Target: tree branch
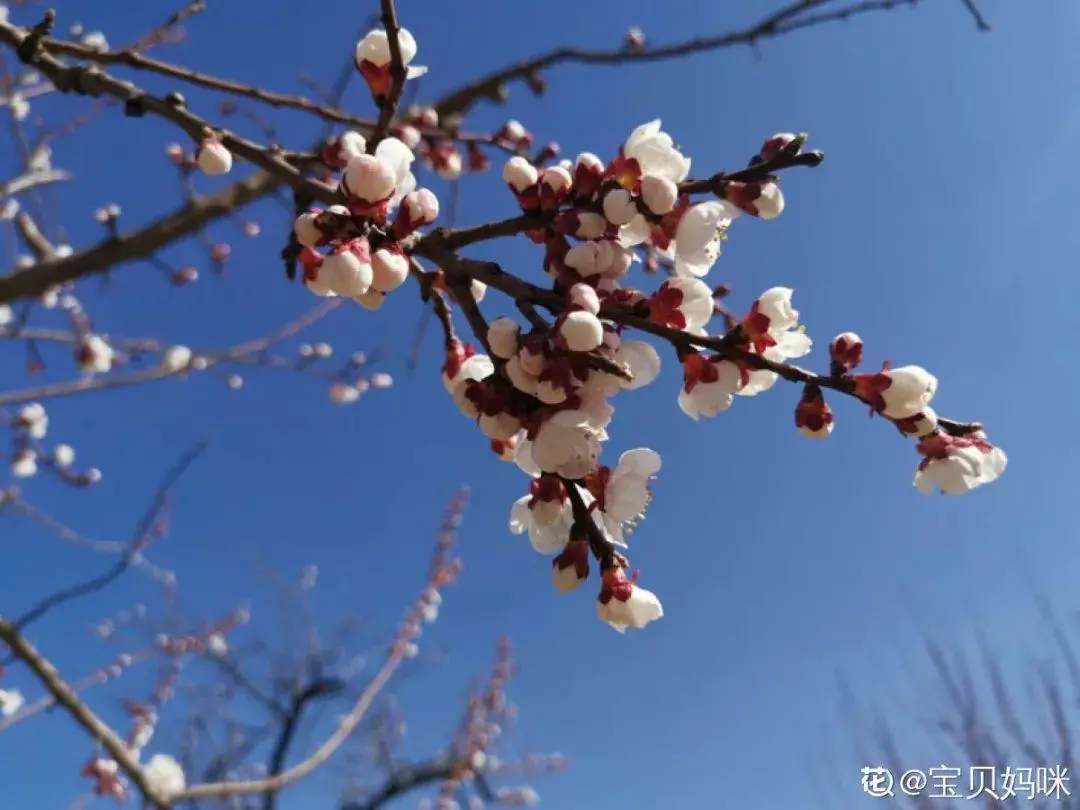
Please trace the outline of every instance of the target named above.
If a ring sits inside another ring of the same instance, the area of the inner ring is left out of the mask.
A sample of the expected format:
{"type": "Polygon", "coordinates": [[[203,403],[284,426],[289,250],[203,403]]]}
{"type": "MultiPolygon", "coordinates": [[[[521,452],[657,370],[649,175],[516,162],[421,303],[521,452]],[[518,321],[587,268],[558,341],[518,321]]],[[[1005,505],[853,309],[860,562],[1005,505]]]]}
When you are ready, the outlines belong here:
{"type": "Polygon", "coordinates": [[[54,258],[0,277],[0,303],[31,297],[39,297],[52,287],[92,275],[103,273],[123,263],[148,258],[167,245],[195,233],[211,222],[230,215],[240,208],[277,191],[284,182],[269,172],[260,171],[211,195],[193,200],[138,231],[108,239],[94,247],[73,254],[65,258],[54,258]]]}
{"type": "MultiPolygon", "coordinates": [[[[541,70],[561,64],[610,65],[667,60],[739,45],[756,45],[759,41],[872,12],[887,11],[900,6],[914,6],[919,0],[867,0],[816,13],[808,13],[832,4],[835,0],[796,0],[747,28],[709,37],[699,37],[675,44],[641,49],[593,50],[570,47],[559,48],[496,71],[446,94],[433,104],[441,117],[465,113],[482,99],[502,104],[506,99],[506,84],[522,80],[528,81],[538,95],[543,94],[543,82],[538,78],[541,70]]],[[[975,0],[964,0],[965,4],[975,17],[979,30],[990,30],[975,6],[975,0]]]]}
{"type": "Polygon", "coordinates": [[[389,95],[385,98],[378,99],[380,112],[374,131],[368,145],[369,152],[373,154],[378,143],[387,133],[396,113],[404,89],[407,76],[400,45],[400,27],[398,23],[394,0],[381,0],[382,16],[382,23],[387,35],[391,59],[390,65],[391,87],[389,95]]]}
{"type": "Polygon", "coordinates": [[[459,764],[449,757],[441,757],[427,762],[395,768],[378,790],[362,802],[353,802],[343,805],[341,810],[379,810],[388,802],[427,784],[444,781],[453,777],[459,764]]]}
{"type": "Polygon", "coordinates": [[[149,541],[153,530],[167,504],[167,500],[172,488],[197,458],[202,454],[206,447],[206,442],[199,442],[185,453],[169,470],[160,483],[152,503],[141,519],[132,539],[120,560],[104,573],[83,583],[60,591],[39,602],[35,607],[18,617],[11,626],[17,633],[55,608],[74,599],[96,592],[109,585],[129,569],[136,554],[142,551],[149,541]]]}
{"type": "Polygon", "coordinates": [[[157,810],[168,810],[169,803],[156,795],[147,780],[143,770],[124,741],[83,702],[73,688],[64,681],[53,664],[40,653],[19,631],[16,625],[0,617],[0,640],[8,646],[15,657],[24,662],[64,710],[97,741],[106,749],[123,772],[157,810]]]}

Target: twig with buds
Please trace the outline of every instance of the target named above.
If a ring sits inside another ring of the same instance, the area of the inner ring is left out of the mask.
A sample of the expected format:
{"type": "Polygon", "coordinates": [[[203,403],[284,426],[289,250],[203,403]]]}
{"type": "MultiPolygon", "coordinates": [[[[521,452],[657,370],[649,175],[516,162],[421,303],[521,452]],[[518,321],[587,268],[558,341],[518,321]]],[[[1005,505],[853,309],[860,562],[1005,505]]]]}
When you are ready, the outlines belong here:
{"type": "MultiPolygon", "coordinates": [[[[902,6],[913,6],[918,0],[863,0],[816,13],[811,13],[834,0],[794,0],[790,4],[770,14],[759,22],[744,29],[713,36],[697,38],[665,46],[650,47],[643,44],[609,51],[562,47],[491,73],[446,94],[433,104],[441,117],[466,113],[481,100],[503,104],[509,96],[507,84],[524,79],[535,94],[542,95],[546,86],[539,72],[559,64],[611,65],[672,59],[740,45],[754,46],[764,40],[873,12],[886,11],[902,6]]],[[[981,31],[990,30],[975,4],[975,0],[963,0],[981,31]]]]}

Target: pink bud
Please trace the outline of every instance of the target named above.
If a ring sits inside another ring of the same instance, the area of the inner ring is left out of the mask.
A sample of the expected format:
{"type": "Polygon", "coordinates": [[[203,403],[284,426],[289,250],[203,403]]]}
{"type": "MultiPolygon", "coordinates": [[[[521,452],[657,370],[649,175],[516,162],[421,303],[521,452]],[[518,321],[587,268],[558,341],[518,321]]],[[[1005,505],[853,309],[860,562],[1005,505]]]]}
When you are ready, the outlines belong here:
{"type": "Polygon", "coordinates": [[[393,169],[375,156],[364,154],[353,158],[345,169],[343,180],[347,193],[370,205],[391,198],[395,188],[395,175],[393,169]]]}
{"type": "Polygon", "coordinates": [[[432,156],[435,172],[442,178],[446,180],[456,180],[461,176],[463,169],[463,159],[460,151],[451,144],[434,152],[432,156]]]}
{"type": "Polygon", "coordinates": [[[370,259],[370,251],[366,240],[361,238],[352,240],[338,248],[325,258],[319,274],[320,280],[324,280],[334,292],[341,296],[357,296],[366,293],[372,285],[373,271],[370,259]]]}
{"type": "Polygon", "coordinates": [[[411,149],[415,150],[422,140],[422,135],[419,129],[414,126],[408,125],[403,125],[396,131],[396,136],[411,149]]]}
{"type": "Polygon", "coordinates": [[[501,316],[490,323],[488,334],[488,339],[492,354],[502,359],[510,359],[518,353],[518,338],[520,331],[519,325],[512,318],[501,316]]]}
{"type": "Polygon", "coordinates": [[[371,285],[374,289],[384,293],[390,292],[397,288],[408,278],[409,270],[409,260],[401,252],[385,249],[380,249],[373,254],[371,266],[373,274],[371,285]]]}
{"type": "Polygon", "coordinates": [[[556,166],[544,170],[541,177],[540,199],[542,208],[546,210],[554,210],[569,194],[572,184],[572,176],[568,170],[560,166],[556,166]]]}
{"type": "Polygon", "coordinates": [[[562,552],[553,559],[553,583],[557,591],[561,593],[566,593],[576,590],[589,576],[589,546],[587,541],[572,539],[564,548],[562,552]]]}
{"type": "Polygon", "coordinates": [[[223,175],[229,172],[232,166],[232,154],[217,137],[208,137],[201,142],[196,153],[196,163],[203,172],[209,176],[223,175]]]}
{"type": "Polygon", "coordinates": [[[295,220],[293,229],[300,244],[307,247],[311,247],[319,244],[323,237],[323,233],[317,224],[316,218],[320,211],[310,211],[302,214],[295,220]]]}
{"type": "Polygon", "coordinates": [[[774,157],[784,148],[797,138],[796,134],[792,133],[778,133],[765,141],[759,153],[763,160],[768,160],[774,157]]]}
{"type": "Polygon", "coordinates": [[[579,155],[574,163],[573,170],[574,185],[576,196],[580,199],[590,197],[599,187],[603,180],[605,168],[603,161],[595,154],[586,152],[579,155]]]}
{"type": "Polygon", "coordinates": [[[425,188],[420,188],[404,197],[404,204],[408,210],[410,219],[418,227],[432,223],[437,219],[439,212],[439,201],[433,192],[425,188]]]}
{"type": "Polygon", "coordinates": [[[593,315],[597,315],[600,310],[600,303],[595,289],[587,284],[577,283],[572,286],[569,291],[568,296],[571,305],[593,315]]]}
{"type": "Polygon", "coordinates": [[[852,332],[845,332],[835,337],[830,344],[829,350],[832,362],[841,373],[847,373],[861,364],[863,355],[863,341],[858,335],[852,332]]]}
{"type": "Polygon", "coordinates": [[[772,182],[763,184],[753,183],[733,182],[728,184],[725,194],[727,200],[746,212],[764,219],[772,219],[782,213],[785,204],[783,195],[778,185],[772,182]]]}
{"type": "Polygon", "coordinates": [[[602,215],[592,212],[567,211],[559,215],[556,221],[556,229],[561,233],[568,234],[584,240],[596,240],[602,238],[608,227],[608,222],[602,215]]]}
{"type": "Polygon", "coordinates": [[[527,132],[523,125],[515,119],[511,119],[504,125],[499,134],[505,139],[516,143],[526,139],[527,132]]]}
{"type": "Polygon", "coordinates": [[[350,195],[367,203],[377,203],[391,198],[394,192],[394,169],[371,154],[361,154],[351,160],[341,181],[350,195]]]}
{"type": "Polygon", "coordinates": [[[808,438],[821,439],[828,437],[833,431],[834,427],[833,415],[820,390],[812,386],[807,386],[800,401],[795,410],[795,423],[799,432],[808,438]]]}
{"type": "Polygon", "coordinates": [[[583,310],[567,312],[559,328],[560,336],[569,350],[575,352],[590,352],[600,346],[603,340],[603,325],[594,313],[583,310]]]}
{"type": "Polygon", "coordinates": [[[503,179],[516,194],[521,194],[537,183],[539,178],[539,171],[527,160],[519,155],[509,159],[503,169],[503,179]]]}

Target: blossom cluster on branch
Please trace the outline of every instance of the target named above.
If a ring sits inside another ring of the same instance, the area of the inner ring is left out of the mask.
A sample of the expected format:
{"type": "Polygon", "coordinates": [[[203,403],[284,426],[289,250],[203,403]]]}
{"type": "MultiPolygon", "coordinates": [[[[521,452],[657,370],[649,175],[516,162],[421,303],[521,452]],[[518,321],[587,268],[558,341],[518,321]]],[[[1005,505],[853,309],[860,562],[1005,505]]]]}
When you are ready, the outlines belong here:
{"type": "MultiPolygon", "coordinates": [[[[442,380],[461,412],[476,423],[500,458],[513,461],[532,478],[528,493],[512,508],[511,532],[527,533],[538,552],[556,555],[552,568],[559,591],[571,590],[588,576],[590,555],[599,563],[602,582],[596,605],[600,617],[619,630],[642,626],[664,615],[659,600],[628,576],[624,534],[643,518],[661,457],[645,447],[625,452],[613,468],[599,462],[614,414],[613,396],[654,382],[661,366],[660,354],[650,342],[630,337],[634,327],[670,342],[684,373],[677,406],[694,420],[728,411],[737,397],[753,397],[770,389],[781,377],[804,384],[793,418],[800,433],[816,440],[831,435],[836,424],[824,390],[850,395],[915,439],[921,458],[914,479],[919,491],[959,494],[996,479],[1006,467],[1005,452],[989,443],[980,426],[939,419],[930,405],[939,382],[919,365],[855,374],[864,350],[859,336],[846,332],[831,341],[829,374],[818,376],[787,363],[810,353],[813,343],[800,323],[790,287],[770,287],[739,317],[721,303],[729,289],[704,283],[735,220],[744,215],[771,221],[785,210],[779,171],[822,163],[823,154],[805,150],[806,136],[783,132],[766,139],[745,170],[690,180],[691,162],[657,120],[637,127],[609,160],[589,152],[546,165],[555,155],[525,156],[519,141],[501,174],[522,215],[506,231],[521,234],[543,249],[541,265],[548,287],[516,280],[500,268],[460,257],[448,244],[452,236],[442,229],[423,237],[415,232],[437,219],[440,205],[433,191],[416,188],[410,144],[393,136],[370,141],[354,131],[337,138],[329,166],[339,172],[336,206],[301,213],[294,225],[307,288],[319,296],[349,297],[370,310],[404,283],[411,269],[440,313],[447,347],[442,380]],[[492,285],[512,296],[528,324],[505,317],[486,322],[473,284],[493,277],[492,285]],[[458,303],[486,354],[457,337],[448,309],[458,303]],[[640,264],[646,278],[663,266],[669,276],[651,291],[637,285],[633,270],[640,264]],[[724,321],[720,332],[708,331],[717,315],[724,321]],[[424,270],[420,256],[438,263],[434,270],[424,270]],[[537,304],[553,314],[550,320],[538,313],[537,304]]],[[[356,51],[373,54],[372,37],[381,49],[361,70],[379,106],[391,95],[392,56],[383,30],[365,37],[356,51]]],[[[399,51],[411,58],[417,47],[412,35],[400,30],[399,51]]]]}
{"type": "MultiPolygon", "coordinates": [[[[795,0],[746,30],[660,47],[632,28],[615,52],[563,48],[482,77],[428,104],[402,104],[407,83],[424,75],[415,37],[399,24],[394,0],[380,0],[382,25],[361,36],[348,55],[350,74],[365,81],[377,114],[365,119],[337,107],[346,82],[320,102],[210,76],[147,54],[182,37],[181,22],[207,9],[204,0],[191,0],[153,32],[117,50],[99,33],[71,27],[71,41],[54,38],[55,11],[29,29],[14,25],[0,4],[0,44],[10,47],[27,72],[3,77],[5,98],[24,148],[31,99],[51,93],[93,98],[92,110],[67,124],[68,133],[111,104],[130,117],[156,116],[178,127],[191,141],[164,149],[179,178],[184,205],[145,227],[125,234],[119,205],[105,204],[94,215],[106,232],[100,243],[79,251],[25,199],[71,176],[51,163],[57,132],[45,133],[26,151],[22,173],[0,186],[0,221],[12,227],[24,251],[0,282],[0,339],[26,348],[28,375],[40,374],[58,347],[77,377],[0,394],[0,418],[10,430],[9,486],[0,490],[0,511],[34,520],[75,544],[117,555],[116,565],[93,580],[49,596],[14,621],[0,615],[0,639],[11,653],[0,662],[0,732],[51,706],[61,706],[95,739],[96,749],[81,770],[94,795],[124,799],[137,793],[156,808],[257,795],[272,810],[277,792],[318,768],[355,734],[377,696],[403,662],[416,657],[422,628],[439,614],[440,589],[455,578],[461,565],[448,554],[464,500],[455,498],[443,527],[427,586],[410,608],[380,667],[319,747],[290,768],[289,745],[309,701],[344,691],[337,678],[299,676],[287,703],[265,697],[236,669],[230,633],[247,618],[243,610],[188,634],[160,634],[150,649],[124,653],[83,680],[69,684],[27,639],[24,629],[53,608],[106,586],[132,567],[148,571],[172,593],[176,580],[144,554],[167,530],[167,482],[129,543],[87,540],[23,498],[20,482],[44,471],[82,489],[101,480],[100,469],[76,467],[73,448],[50,443],[47,399],[209,372],[239,390],[242,367],[261,366],[313,374],[325,382],[333,403],[353,403],[366,391],[391,385],[389,374],[368,372],[370,357],[354,352],[336,371],[324,369],[335,349],[324,342],[304,343],[290,354],[275,347],[335,309],[376,309],[411,278],[443,330],[442,380],[449,397],[497,457],[526,473],[525,493],[511,505],[509,528],[551,559],[552,584],[561,593],[577,590],[598,565],[597,615],[615,629],[641,628],[665,615],[659,597],[639,585],[625,551],[650,505],[662,458],[655,449],[629,446],[616,456],[603,452],[614,430],[615,396],[655,383],[668,344],[683,378],[671,405],[695,421],[717,417],[740,399],[764,394],[781,379],[801,385],[793,423],[802,436],[823,440],[836,430],[827,395],[849,395],[912,439],[919,457],[913,484],[921,491],[960,494],[997,479],[1006,467],[1006,454],[988,441],[981,425],[940,418],[931,406],[939,381],[921,365],[862,372],[863,340],[848,331],[830,341],[827,373],[815,373],[792,364],[813,349],[787,286],[767,288],[742,313],[729,307],[730,288],[705,283],[737,218],[776,219],[785,211],[781,172],[821,164],[823,153],[806,150],[807,136],[780,132],[765,141],[745,168],[691,176],[691,161],[657,119],[636,128],[616,151],[567,159],[515,118],[488,132],[466,132],[464,116],[481,99],[502,104],[515,81],[544,94],[542,71],[560,62],[607,64],[675,57],[764,39],[898,4],[795,0]],[[265,230],[238,210],[285,187],[291,190],[290,225],[281,255],[290,276],[301,266],[304,287],[323,301],[314,310],[266,336],[219,350],[113,335],[91,319],[75,282],[129,261],[146,261],[178,289],[201,278],[196,266],[174,267],[157,252],[190,235],[201,235],[213,273],[223,274],[233,249],[206,231],[218,219],[231,219],[249,239],[265,230]],[[200,783],[186,758],[160,752],[143,761],[184,664],[198,655],[214,662],[282,723],[271,763],[258,772],[215,762],[200,783]],[[278,144],[275,127],[237,100],[220,104],[219,117],[241,117],[264,132],[265,146],[198,114],[179,91],[157,96],[111,73],[111,66],[147,72],[256,103],[302,111],[347,128],[293,152],[278,144]],[[116,733],[80,698],[81,690],[116,679],[143,658],[164,658],[168,664],[149,699],[125,703],[128,732],[116,733]],[[486,171],[501,161],[507,219],[457,228],[457,184],[466,174],[486,171]],[[532,281],[460,251],[492,239],[522,235],[538,248],[538,267],[532,281]],[[225,177],[247,162],[259,170],[207,196],[196,191],[197,176],[225,177]],[[479,307],[490,289],[507,296],[521,316],[487,319],[479,307]],[[17,660],[45,690],[27,700],[9,673],[17,660]],[[447,198],[419,184],[422,171],[450,184],[447,198]],[[474,338],[460,336],[454,321],[461,315],[474,338]]],[[[390,768],[386,782],[349,800],[349,810],[371,810],[421,785],[437,786],[433,810],[536,803],[532,787],[494,788],[488,779],[506,772],[493,745],[515,713],[503,694],[514,667],[503,645],[488,683],[472,696],[451,749],[427,762],[390,768]]],[[[528,759],[522,771],[554,770],[563,762],[559,757],[528,759]]],[[[980,29],[987,24],[968,2],[980,29]]]]}

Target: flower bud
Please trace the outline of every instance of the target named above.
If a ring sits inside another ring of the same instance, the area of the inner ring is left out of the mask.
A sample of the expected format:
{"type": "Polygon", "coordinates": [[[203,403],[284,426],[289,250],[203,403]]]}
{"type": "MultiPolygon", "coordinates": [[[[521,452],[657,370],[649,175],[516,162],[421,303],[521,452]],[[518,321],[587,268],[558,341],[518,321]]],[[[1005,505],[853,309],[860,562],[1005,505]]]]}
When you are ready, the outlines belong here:
{"type": "Polygon", "coordinates": [[[575,161],[573,168],[574,189],[578,198],[586,198],[591,196],[599,187],[603,180],[605,168],[603,161],[595,154],[586,152],[579,155],[575,161]]]}
{"type": "Polygon", "coordinates": [[[938,427],[938,418],[936,412],[929,406],[924,406],[921,412],[906,419],[899,419],[894,422],[900,432],[906,436],[922,438],[934,433],[938,427]]]}
{"type": "Polygon", "coordinates": [[[509,158],[503,169],[503,179],[515,193],[521,194],[538,182],[540,172],[527,160],[519,155],[509,158]]]}
{"type": "Polygon", "coordinates": [[[196,152],[196,164],[207,176],[214,176],[226,174],[232,169],[232,155],[218,137],[207,137],[201,143],[196,152]]]}
{"type": "Polygon", "coordinates": [[[652,213],[659,215],[665,215],[673,209],[679,193],[677,185],[669,179],[655,175],[646,175],[641,182],[641,190],[642,200],[652,213]]]}
{"type": "Polygon", "coordinates": [[[863,355],[863,341],[858,335],[852,332],[845,332],[834,337],[829,346],[830,357],[835,369],[842,373],[847,373],[861,364],[863,355]]]}
{"type": "Polygon", "coordinates": [[[488,333],[488,340],[492,353],[501,359],[510,359],[518,353],[518,338],[520,331],[520,327],[513,319],[504,316],[498,318],[491,322],[488,333]]]}
{"type": "Polygon", "coordinates": [[[574,591],[589,577],[589,546],[586,540],[571,540],[559,555],[554,558],[552,563],[553,571],[553,583],[557,591],[561,593],[566,593],[574,591]]]}
{"type": "Polygon", "coordinates": [[[600,303],[595,289],[587,284],[577,283],[572,286],[568,293],[568,299],[571,305],[594,315],[598,314],[600,310],[600,303]]]}
{"type": "Polygon", "coordinates": [[[799,432],[808,438],[821,439],[828,437],[833,431],[834,425],[833,415],[820,390],[815,386],[806,386],[803,395],[795,410],[795,425],[799,432]]]}
{"type": "Polygon", "coordinates": [[[608,192],[603,199],[603,212],[606,219],[614,225],[626,225],[638,215],[636,203],[631,193],[624,189],[619,188],[608,192]]]}
{"type": "Polygon", "coordinates": [[[575,352],[589,352],[600,346],[603,340],[603,328],[602,324],[595,314],[587,311],[574,311],[565,314],[559,329],[560,336],[569,350],[575,352]]]}
{"type": "Polygon", "coordinates": [[[438,198],[432,191],[426,188],[421,188],[407,194],[403,201],[403,207],[407,209],[409,218],[416,228],[436,221],[440,210],[438,198]]]}
{"type": "Polygon", "coordinates": [[[323,234],[317,223],[317,219],[318,211],[309,211],[301,214],[294,222],[293,230],[300,244],[306,247],[312,247],[320,243],[323,238],[323,234]]]}
{"type": "Polygon", "coordinates": [[[567,211],[559,215],[555,224],[556,230],[561,233],[570,235],[585,240],[595,240],[601,238],[608,228],[608,222],[602,215],[592,212],[567,211]]]}
{"type": "Polygon", "coordinates": [[[344,296],[356,296],[365,294],[372,285],[373,273],[367,239],[357,238],[341,246],[325,258],[319,274],[321,280],[324,276],[334,293],[344,296]]]}
{"type": "Polygon", "coordinates": [[[178,372],[187,368],[191,361],[193,354],[190,348],[182,345],[176,345],[167,349],[163,356],[162,365],[163,370],[172,373],[178,372]]]}
{"type": "Polygon", "coordinates": [[[568,195],[572,186],[572,178],[570,172],[558,165],[544,170],[541,178],[540,197],[541,207],[545,210],[555,210],[568,195]]]}
{"type": "Polygon", "coordinates": [[[373,254],[371,263],[372,273],[371,287],[380,292],[387,293],[396,289],[408,278],[410,266],[408,258],[402,253],[396,250],[380,249],[373,254]]]}
{"type": "Polygon", "coordinates": [[[776,156],[780,151],[796,140],[799,136],[793,133],[778,133],[765,141],[759,153],[760,157],[764,160],[769,160],[776,156]]]}
{"type": "Polygon", "coordinates": [[[391,198],[395,188],[395,177],[393,169],[375,156],[363,154],[352,159],[346,167],[342,181],[347,193],[370,205],[391,198]]]}

